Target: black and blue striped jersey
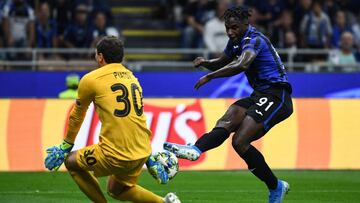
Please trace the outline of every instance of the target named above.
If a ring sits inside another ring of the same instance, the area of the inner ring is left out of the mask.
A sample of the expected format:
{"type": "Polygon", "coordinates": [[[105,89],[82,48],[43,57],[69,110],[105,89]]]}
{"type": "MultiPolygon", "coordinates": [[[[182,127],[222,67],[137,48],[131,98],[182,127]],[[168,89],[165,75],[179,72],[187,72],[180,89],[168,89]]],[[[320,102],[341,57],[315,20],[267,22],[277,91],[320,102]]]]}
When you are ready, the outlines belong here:
{"type": "Polygon", "coordinates": [[[253,27],[249,25],[248,29],[243,37],[239,42],[235,43],[229,40],[225,49],[224,52],[229,58],[234,59],[240,57],[243,51],[249,50],[256,54],[256,58],[254,60],[245,72],[245,73],[250,84],[254,90],[263,90],[275,85],[281,84],[286,86],[291,93],[291,86],[288,81],[286,71],[284,66],[277,52],[273,46],[268,38],[258,31],[253,27]]]}

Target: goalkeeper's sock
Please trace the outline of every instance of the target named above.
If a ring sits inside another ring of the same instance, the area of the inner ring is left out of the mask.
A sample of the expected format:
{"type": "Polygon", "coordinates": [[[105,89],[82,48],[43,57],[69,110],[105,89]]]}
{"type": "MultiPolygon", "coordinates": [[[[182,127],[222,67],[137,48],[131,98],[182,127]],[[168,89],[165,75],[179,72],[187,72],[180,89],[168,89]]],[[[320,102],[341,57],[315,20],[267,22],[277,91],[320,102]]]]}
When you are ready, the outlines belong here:
{"type": "Polygon", "coordinates": [[[250,145],[249,149],[244,153],[243,154],[239,154],[244,160],[247,164],[248,165],[248,169],[257,177],[267,185],[268,189],[272,190],[276,188],[277,186],[277,182],[278,182],[276,177],[271,170],[267,164],[263,156],[256,148],[251,145],[250,145]]]}
{"type": "Polygon", "coordinates": [[[137,203],[163,203],[163,198],[144,188],[138,185],[135,185],[135,186],[128,189],[123,192],[117,196],[111,194],[111,196],[122,201],[129,201],[137,203]]]}
{"type": "Polygon", "coordinates": [[[215,127],[211,132],[207,133],[206,133],[196,141],[195,146],[202,152],[204,152],[217,147],[221,145],[230,135],[230,132],[224,128],[220,127],[215,127]]]}
{"type": "Polygon", "coordinates": [[[107,202],[105,197],[101,190],[100,186],[98,181],[94,175],[88,171],[69,171],[70,174],[75,181],[79,187],[87,196],[90,199],[94,202],[101,203],[105,203],[107,202]]]}

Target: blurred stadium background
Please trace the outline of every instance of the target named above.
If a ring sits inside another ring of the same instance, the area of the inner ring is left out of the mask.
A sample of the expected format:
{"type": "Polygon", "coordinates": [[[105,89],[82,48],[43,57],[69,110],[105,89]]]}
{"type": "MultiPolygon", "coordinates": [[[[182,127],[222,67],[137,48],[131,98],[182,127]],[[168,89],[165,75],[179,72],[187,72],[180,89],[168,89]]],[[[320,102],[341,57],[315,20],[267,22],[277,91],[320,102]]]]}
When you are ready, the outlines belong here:
{"type": "MultiPolygon", "coordinates": [[[[360,0],[225,0],[221,1],[201,0],[145,0],[1,0],[0,8],[0,202],[88,202],[65,173],[45,173],[43,162],[46,148],[62,140],[70,109],[74,103],[73,99],[59,99],[59,92],[76,90],[77,79],[97,67],[93,58],[94,45],[101,36],[114,35],[123,39],[125,44],[125,64],[137,75],[144,89],[145,107],[149,127],[153,133],[152,142],[153,150],[160,150],[164,141],[184,143],[193,142],[205,132],[211,129],[216,121],[237,98],[249,95],[252,91],[243,75],[213,81],[197,92],[192,88],[198,78],[202,76],[205,70],[193,68],[192,61],[196,56],[215,57],[224,49],[227,39],[221,15],[228,6],[246,5],[252,9],[251,24],[268,36],[285,62],[293,88],[295,111],[291,117],[271,130],[269,134],[254,144],[262,151],[271,167],[294,186],[287,202],[360,202],[360,150],[358,146],[360,142],[360,0]]],[[[231,143],[227,141],[220,147],[207,153],[197,162],[180,161],[181,173],[167,186],[159,186],[145,173],[140,180],[143,185],[163,194],[170,190],[177,191],[183,202],[265,202],[266,189],[245,170],[245,163],[232,151],[231,143]]],[[[75,149],[97,142],[101,122],[91,106],[76,141],[75,149]]],[[[101,179],[104,188],[105,180],[101,179]]]]}

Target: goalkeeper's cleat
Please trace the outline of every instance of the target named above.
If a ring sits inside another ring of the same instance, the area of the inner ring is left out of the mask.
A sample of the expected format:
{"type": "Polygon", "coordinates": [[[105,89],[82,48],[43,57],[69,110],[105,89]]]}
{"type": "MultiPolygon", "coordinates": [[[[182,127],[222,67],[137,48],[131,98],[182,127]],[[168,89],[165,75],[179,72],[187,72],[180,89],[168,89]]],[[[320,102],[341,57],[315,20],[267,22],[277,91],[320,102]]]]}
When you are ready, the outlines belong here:
{"type": "Polygon", "coordinates": [[[281,203],[283,201],[284,197],[288,192],[290,189],[290,187],[288,183],[284,181],[280,180],[278,180],[278,184],[276,189],[272,190],[270,190],[269,195],[269,203],[281,203]]]}
{"type": "Polygon", "coordinates": [[[68,143],[65,141],[64,141],[58,146],[54,146],[46,150],[47,154],[47,156],[45,159],[45,167],[50,170],[54,171],[58,170],[70,152],[73,146],[72,144],[68,143]]]}
{"type": "Polygon", "coordinates": [[[146,163],[146,165],[150,174],[152,175],[152,177],[156,179],[158,183],[163,184],[167,184],[169,180],[169,176],[164,167],[160,162],[156,161],[155,157],[152,155],[150,155],[146,163]]]}
{"type": "Polygon", "coordinates": [[[180,199],[177,197],[175,193],[168,193],[163,199],[164,203],[181,203],[180,199]]]}
{"type": "Polygon", "coordinates": [[[172,152],[179,158],[185,159],[193,161],[197,160],[200,156],[202,152],[194,145],[184,145],[166,142],[163,144],[163,148],[171,152],[172,152]]]}

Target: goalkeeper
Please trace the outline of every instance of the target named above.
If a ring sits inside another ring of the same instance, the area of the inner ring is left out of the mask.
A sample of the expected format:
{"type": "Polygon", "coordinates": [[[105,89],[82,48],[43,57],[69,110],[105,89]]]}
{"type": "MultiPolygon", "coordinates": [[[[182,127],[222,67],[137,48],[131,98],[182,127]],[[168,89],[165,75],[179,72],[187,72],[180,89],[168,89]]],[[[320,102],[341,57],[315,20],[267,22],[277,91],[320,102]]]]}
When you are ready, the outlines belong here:
{"type": "Polygon", "coordinates": [[[99,68],[85,75],[80,81],[76,103],[71,112],[65,137],[62,143],[47,150],[48,155],[45,160],[45,166],[50,170],[57,170],[63,162],[74,180],[91,201],[102,203],[107,202],[96,177],[109,175],[107,192],[112,197],[119,200],[135,202],[176,203],[181,202],[174,193],[169,193],[163,198],[137,185],[137,180],[146,161],[150,172],[162,183],[166,183],[168,178],[163,166],[150,156],[151,151],[150,138],[151,133],[146,126],[146,120],[143,112],[142,95],[142,89],[136,77],[125,67],[121,64],[123,57],[123,43],[115,37],[105,37],[97,43],[95,58],[99,68]],[[102,125],[98,144],[93,145],[71,152],[75,138],[81,126],[90,102],[93,102],[99,115],[102,125]]]}

